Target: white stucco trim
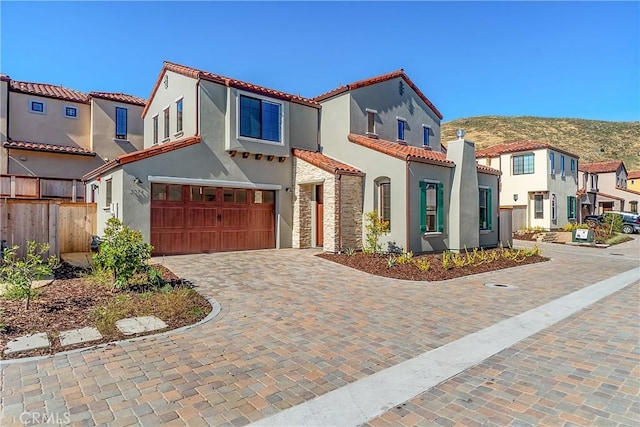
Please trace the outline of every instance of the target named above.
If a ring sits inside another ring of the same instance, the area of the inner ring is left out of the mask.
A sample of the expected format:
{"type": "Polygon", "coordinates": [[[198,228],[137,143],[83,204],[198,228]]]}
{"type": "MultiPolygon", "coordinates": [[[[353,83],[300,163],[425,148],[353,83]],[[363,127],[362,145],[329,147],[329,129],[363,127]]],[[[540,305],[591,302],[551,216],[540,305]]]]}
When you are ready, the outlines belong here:
{"type": "Polygon", "coordinates": [[[248,182],[232,181],[207,179],[187,178],[181,177],[159,176],[155,176],[149,175],[147,179],[152,183],[177,184],[211,186],[233,188],[260,189],[265,190],[282,190],[282,185],[275,184],[248,182]]]}
{"type": "Polygon", "coordinates": [[[320,184],[325,182],[325,179],[310,179],[312,180],[297,181],[296,184],[299,185],[303,185],[320,184]]]}

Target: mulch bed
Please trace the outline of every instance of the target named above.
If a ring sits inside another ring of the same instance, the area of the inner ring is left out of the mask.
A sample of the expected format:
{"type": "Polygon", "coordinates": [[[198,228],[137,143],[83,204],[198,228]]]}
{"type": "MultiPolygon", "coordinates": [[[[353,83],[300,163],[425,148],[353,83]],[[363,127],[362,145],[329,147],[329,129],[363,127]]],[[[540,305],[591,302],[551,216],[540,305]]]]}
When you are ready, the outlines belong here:
{"type": "Polygon", "coordinates": [[[522,265],[548,261],[546,257],[536,255],[528,257],[520,262],[502,258],[496,261],[484,263],[479,265],[470,265],[462,267],[455,267],[446,271],[442,266],[441,255],[427,255],[415,256],[414,259],[425,258],[430,261],[430,269],[426,271],[419,270],[413,263],[401,264],[396,263],[393,267],[387,267],[387,256],[377,256],[369,255],[358,252],[351,256],[344,254],[332,254],[324,253],[317,256],[375,275],[397,279],[420,281],[438,281],[456,278],[474,274],[498,270],[522,265]]]}
{"type": "MultiPolygon", "coordinates": [[[[2,311],[0,316],[5,329],[0,335],[0,359],[7,359],[50,354],[65,350],[87,347],[132,337],[118,333],[98,341],[70,346],[61,347],[58,337],[59,332],[86,327],[95,327],[95,322],[91,315],[94,309],[105,304],[118,295],[126,294],[134,298],[139,298],[147,289],[132,289],[126,292],[95,284],[85,277],[86,271],[64,264],[56,270],[53,283],[40,289],[40,296],[31,300],[29,310],[25,310],[25,300],[0,299],[2,311]],[[8,355],[3,355],[7,342],[22,336],[42,332],[47,332],[51,345],[49,349],[32,350],[8,355]]],[[[199,295],[193,301],[193,309],[200,309],[201,315],[195,316],[187,312],[182,317],[163,318],[169,329],[173,329],[195,323],[205,317],[212,309],[207,300],[199,295]]],[[[164,266],[154,265],[166,281],[173,286],[189,286],[188,282],[184,282],[164,266]]]]}

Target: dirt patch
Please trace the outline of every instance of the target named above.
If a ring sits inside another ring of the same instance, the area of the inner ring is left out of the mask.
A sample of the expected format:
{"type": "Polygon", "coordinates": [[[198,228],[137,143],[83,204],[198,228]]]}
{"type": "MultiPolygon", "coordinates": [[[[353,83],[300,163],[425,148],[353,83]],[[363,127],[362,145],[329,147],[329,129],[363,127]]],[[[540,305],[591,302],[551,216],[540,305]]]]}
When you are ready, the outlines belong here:
{"type": "MultiPolygon", "coordinates": [[[[148,314],[157,316],[167,323],[169,330],[195,323],[205,317],[212,309],[208,301],[190,288],[190,283],[182,280],[164,266],[158,265],[154,266],[175,291],[181,290],[181,299],[184,304],[180,311],[168,309],[159,304],[154,307],[149,301],[157,292],[151,292],[145,288],[134,288],[127,291],[120,291],[94,282],[86,271],[64,264],[55,273],[55,279],[52,284],[40,289],[41,293],[39,297],[31,301],[29,310],[25,310],[25,301],[21,300],[0,299],[2,311],[0,323],[4,324],[4,331],[0,333],[0,359],[14,358],[50,354],[69,349],[91,346],[127,338],[119,332],[106,334],[102,340],[62,348],[58,338],[60,332],[79,328],[96,326],[95,310],[99,307],[103,307],[118,298],[126,298],[132,306],[148,306],[148,314]],[[7,342],[22,336],[46,331],[51,343],[50,349],[33,350],[9,355],[3,355],[7,342]]],[[[168,298],[166,291],[161,297],[168,298]]]]}
{"type": "Polygon", "coordinates": [[[414,257],[414,260],[423,259],[429,262],[430,268],[425,271],[421,270],[412,262],[401,264],[397,263],[391,267],[387,266],[387,256],[376,256],[360,253],[356,253],[350,256],[345,254],[330,254],[324,253],[317,256],[375,275],[398,279],[420,281],[437,281],[451,279],[486,272],[528,264],[548,261],[548,258],[538,255],[533,255],[525,258],[521,261],[516,261],[509,259],[501,258],[495,261],[485,262],[478,265],[469,265],[447,269],[442,266],[442,255],[423,255],[414,257]]]}

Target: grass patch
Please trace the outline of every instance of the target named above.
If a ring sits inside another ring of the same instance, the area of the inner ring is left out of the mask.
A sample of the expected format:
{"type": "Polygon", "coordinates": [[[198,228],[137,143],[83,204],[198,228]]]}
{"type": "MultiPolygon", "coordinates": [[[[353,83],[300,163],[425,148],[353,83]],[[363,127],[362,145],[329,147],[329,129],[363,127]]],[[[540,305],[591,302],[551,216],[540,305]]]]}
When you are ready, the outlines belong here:
{"type": "Polygon", "coordinates": [[[619,233],[621,234],[616,234],[607,240],[606,239],[605,243],[610,245],[614,245],[626,242],[632,240],[632,238],[627,235],[623,234],[619,233]]]}

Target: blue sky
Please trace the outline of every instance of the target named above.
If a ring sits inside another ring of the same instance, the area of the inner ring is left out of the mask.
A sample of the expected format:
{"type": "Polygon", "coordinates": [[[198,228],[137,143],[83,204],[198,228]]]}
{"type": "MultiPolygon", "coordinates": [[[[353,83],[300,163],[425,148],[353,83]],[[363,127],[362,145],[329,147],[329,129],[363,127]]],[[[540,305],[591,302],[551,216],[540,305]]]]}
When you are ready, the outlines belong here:
{"type": "Polygon", "coordinates": [[[640,2],[347,2],[300,3],[296,2],[43,2],[0,2],[1,30],[0,71],[18,80],[59,84],[83,91],[113,91],[148,97],[165,59],[283,91],[311,97],[350,82],[402,68],[449,120],[478,115],[527,115],[628,121],[640,119],[640,2]]]}

